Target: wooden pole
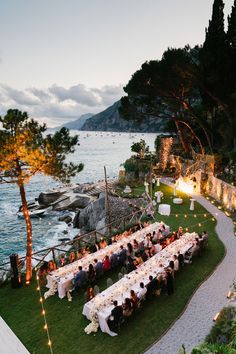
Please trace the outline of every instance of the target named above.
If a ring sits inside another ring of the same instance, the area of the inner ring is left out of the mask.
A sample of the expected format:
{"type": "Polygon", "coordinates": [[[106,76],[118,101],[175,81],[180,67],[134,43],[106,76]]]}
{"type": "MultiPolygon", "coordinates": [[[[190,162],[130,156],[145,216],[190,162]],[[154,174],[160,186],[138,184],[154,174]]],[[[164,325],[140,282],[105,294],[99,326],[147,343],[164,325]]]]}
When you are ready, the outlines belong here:
{"type": "Polygon", "coordinates": [[[106,167],[104,166],[105,182],[106,198],[105,197],[106,203],[105,202],[106,213],[108,217],[108,221],[109,227],[108,226],[109,232],[109,236],[111,239],[111,217],[110,206],[108,192],[108,185],[107,180],[106,167]]]}

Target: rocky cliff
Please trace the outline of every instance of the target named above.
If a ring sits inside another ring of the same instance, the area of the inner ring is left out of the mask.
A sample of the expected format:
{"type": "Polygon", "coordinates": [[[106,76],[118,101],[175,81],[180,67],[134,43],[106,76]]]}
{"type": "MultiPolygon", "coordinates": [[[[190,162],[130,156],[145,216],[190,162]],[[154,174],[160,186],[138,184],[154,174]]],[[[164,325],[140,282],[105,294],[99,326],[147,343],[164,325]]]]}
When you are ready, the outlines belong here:
{"type": "Polygon", "coordinates": [[[91,113],[87,113],[82,115],[76,120],[66,123],[60,126],[55,128],[55,129],[59,129],[63,127],[65,127],[69,129],[76,130],[80,130],[82,126],[83,126],[87,119],[88,119],[94,115],[91,113]]]}
{"type": "Polygon", "coordinates": [[[116,101],[113,105],[109,107],[105,110],[97,114],[86,120],[86,121],[80,130],[89,131],[117,131],[122,132],[120,131],[131,132],[158,132],[162,131],[164,127],[163,120],[159,118],[153,117],[146,118],[141,124],[131,120],[126,120],[122,118],[119,112],[120,101],[116,101]]]}

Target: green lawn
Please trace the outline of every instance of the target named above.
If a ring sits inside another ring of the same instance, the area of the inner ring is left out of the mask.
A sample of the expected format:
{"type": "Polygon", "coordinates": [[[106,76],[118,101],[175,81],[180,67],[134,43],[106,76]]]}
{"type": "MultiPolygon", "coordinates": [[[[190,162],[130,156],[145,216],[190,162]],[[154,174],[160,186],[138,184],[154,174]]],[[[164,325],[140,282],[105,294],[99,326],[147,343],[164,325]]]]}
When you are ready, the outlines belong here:
{"type": "MultiPolygon", "coordinates": [[[[110,354],[137,354],[142,352],[162,335],[176,318],[180,315],[194,291],[198,286],[214,269],[224,256],[224,246],[215,234],[215,222],[209,214],[205,217],[206,210],[196,203],[195,211],[185,219],[184,214],[190,214],[189,208],[190,202],[188,197],[181,193],[177,194],[185,199],[183,205],[173,205],[172,189],[163,185],[159,188],[164,192],[163,203],[171,204],[173,215],[167,217],[156,215],[157,220],[162,220],[170,226],[173,231],[180,225],[185,228],[189,227],[190,231],[199,231],[206,230],[209,234],[209,244],[207,249],[202,253],[201,257],[195,259],[191,265],[185,265],[184,269],[177,276],[175,280],[175,293],[169,297],[163,294],[159,297],[145,303],[143,307],[123,325],[118,337],[111,337],[99,331],[95,334],[85,335],[84,328],[90,322],[81,314],[84,302],[82,294],[73,299],[71,303],[64,299],[60,300],[56,295],[48,299],[45,303],[46,312],[54,354],[93,354],[97,353],[110,354]],[[198,227],[200,222],[202,226],[198,227]]],[[[43,328],[43,318],[39,301],[39,295],[36,289],[36,281],[33,281],[30,286],[19,289],[11,289],[10,284],[0,288],[0,314],[22,341],[31,353],[40,354],[49,353],[46,334],[43,328]]],[[[99,286],[104,289],[105,278],[99,286]]],[[[116,274],[110,274],[113,280],[117,279],[116,274]]],[[[142,188],[136,191],[140,193],[142,188]]]]}

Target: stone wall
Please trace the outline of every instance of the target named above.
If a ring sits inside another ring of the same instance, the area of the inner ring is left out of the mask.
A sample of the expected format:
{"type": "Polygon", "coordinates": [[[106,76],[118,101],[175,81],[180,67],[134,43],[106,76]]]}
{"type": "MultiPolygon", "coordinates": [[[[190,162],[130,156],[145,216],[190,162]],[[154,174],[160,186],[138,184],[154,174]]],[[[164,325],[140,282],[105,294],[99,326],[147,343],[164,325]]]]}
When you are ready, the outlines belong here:
{"type": "Polygon", "coordinates": [[[236,210],[236,187],[229,184],[217,178],[212,175],[209,175],[205,188],[207,194],[223,204],[223,206],[232,211],[232,210],[236,210]]]}

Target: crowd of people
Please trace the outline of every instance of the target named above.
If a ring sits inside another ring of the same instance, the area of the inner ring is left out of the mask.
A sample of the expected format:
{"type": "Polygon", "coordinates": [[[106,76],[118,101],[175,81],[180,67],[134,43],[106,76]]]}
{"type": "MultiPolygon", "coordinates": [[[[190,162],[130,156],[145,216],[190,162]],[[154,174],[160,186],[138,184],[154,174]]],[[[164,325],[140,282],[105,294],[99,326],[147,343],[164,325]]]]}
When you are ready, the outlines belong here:
{"type": "MultiPolygon", "coordinates": [[[[170,296],[174,293],[174,280],[179,271],[183,268],[184,264],[192,262],[192,258],[201,254],[201,250],[207,245],[208,241],[208,236],[205,230],[202,233],[196,237],[194,242],[192,246],[185,254],[177,253],[169,263],[168,267],[165,268],[165,273],[157,275],[157,277],[149,276],[149,280],[145,287],[143,281],[139,285],[139,290],[136,292],[133,290],[130,291],[130,296],[126,298],[122,304],[118,305],[118,301],[116,299],[113,303],[114,307],[112,310],[107,322],[110,329],[114,331],[119,329],[119,325],[135,311],[140,307],[144,300],[147,300],[155,296],[159,296],[162,292],[163,293],[170,296]]],[[[178,235],[177,237],[182,237],[182,228],[180,227],[176,233],[172,233],[171,237],[178,235]]]]}

